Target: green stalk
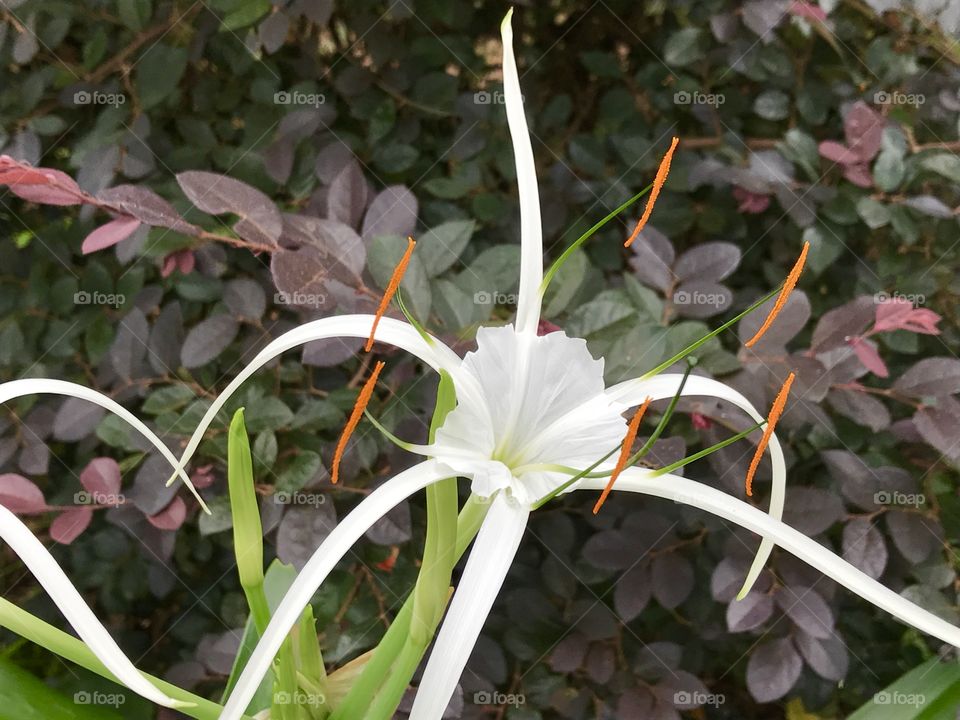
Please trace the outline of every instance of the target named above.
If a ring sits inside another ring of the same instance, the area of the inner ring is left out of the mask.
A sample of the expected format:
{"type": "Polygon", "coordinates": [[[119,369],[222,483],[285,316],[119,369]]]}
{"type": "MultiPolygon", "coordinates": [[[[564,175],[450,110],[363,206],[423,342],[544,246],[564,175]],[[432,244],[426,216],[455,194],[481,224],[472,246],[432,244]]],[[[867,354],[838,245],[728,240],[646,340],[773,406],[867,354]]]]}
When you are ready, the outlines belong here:
{"type": "Polygon", "coordinates": [[[664,467],[656,469],[651,473],[654,478],[671,472],[699,459],[705,457],[715,451],[721,449],[738,441],[746,437],[754,431],[763,427],[767,423],[764,421],[753,426],[716,444],[684,458],[664,467]]]}
{"type": "Polygon", "coordinates": [[[650,191],[652,184],[635,195],[606,216],[588,230],[569,246],[550,267],[544,277],[539,290],[541,297],[545,294],[547,288],[554,277],[569,257],[591,237],[609,222],[636,202],[650,191]]]}
{"type": "MultiPolygon", "coordinates": [[[[388,674],[405,646],[413,613],[414,596],[411,592],[374,651],[356,682],[331,715],[330,720],[352,720],[366,717],[364,713],[372,698],[385,681],[388,674]]],[[[455,553],[455,561],[459,561],[478,532],[487,511],[487,504],[472,494],[461,511],[458,520],[455,553]]]]}
{"type": "MultiPolygon", "coordinates": [[[[0,597],[0,625],[30,641],[96,674],[116,683],[121,684],[83,642],[36,617],[7,600],[0,597]]],[[[178,712],[182,713],[198,720],[218,720],[223,710],[222,706],[148,674],[144,673],[145,677],[169,697],[193,705],[178,708],[178,712]]],[[[244,715],[244,720],[251,720],[248,716],[244,715]]]]}

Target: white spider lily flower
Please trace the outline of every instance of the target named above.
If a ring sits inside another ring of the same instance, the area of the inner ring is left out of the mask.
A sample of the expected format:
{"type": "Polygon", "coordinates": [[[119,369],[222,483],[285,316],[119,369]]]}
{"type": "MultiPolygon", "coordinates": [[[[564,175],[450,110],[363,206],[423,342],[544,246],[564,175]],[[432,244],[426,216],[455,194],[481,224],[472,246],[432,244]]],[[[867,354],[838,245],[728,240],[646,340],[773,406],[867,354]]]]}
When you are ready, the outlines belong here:
{"type": "MultiPolygon", "coordinates": [[[[191,705],[168,697],[140,673],[119,647],[93,612],[50,553],[23,522],[7,508],[0,505],[0,538],[7,543],[50,596],[80,637],[95,655],[120,682],[141,696],[163,706],[171,708],[189,707],[191,705]]],[[[49,379],[22,379],[3,383],[0,387],[0,404],[27,395],[50,394],[79,398],[98,405],[122,418],[150,442],[172,466],[176,466],[176,458],[158,436],[136,417],[109,397],[83,386],[64,381],[49,379]]],[[[181,471],[184,482],[192,488],[189,478],[181,471]]]]}

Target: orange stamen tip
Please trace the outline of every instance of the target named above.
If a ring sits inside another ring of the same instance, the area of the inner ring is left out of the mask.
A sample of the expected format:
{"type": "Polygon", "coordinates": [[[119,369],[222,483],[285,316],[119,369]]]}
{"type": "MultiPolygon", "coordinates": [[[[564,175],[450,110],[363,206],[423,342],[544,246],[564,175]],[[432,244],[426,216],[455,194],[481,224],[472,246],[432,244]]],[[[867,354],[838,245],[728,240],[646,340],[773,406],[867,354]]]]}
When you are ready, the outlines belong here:
{"type": "Polygon", "coordinates": [[[624,247],[629,247],[636,239],[648,221],[651,215],[657,199],[669,173],[671,163],[674,152],[679,142],[679,138],[673,137],[670,147],[662,159],[654,180],[649,197],[642,215],[630,236],[624,243],[624,247]]]}
{"type": "Polygon", "coordinates": [[[750,348],[766,333],[786,304],[799,279],[804,267],[810,245],[808,240],[803,246],[801,253],[786,279],[773,307],[761,326],[752,338],[745,343],[746,347],[750,348]]]}
{"type": "Polygon", "coordinates": [[[373,346],[375,334],[380,321],[397,291],[409,264],[416,242],[412,237],[408,237],[408,245],[404,254],[394,270],[376,313],[371,330],[364,349],[369,353],[373,346]]]}
{"type": "Polygon", "coordinates": [[[372,373],[362,388],[349,418],[336,446],[331,469],[331,483],[337,484],[339,477],[339,467],[349,439],[356,428],[370,400],[380,373],[386,364],[378,360],[372,373]]]}
{"type": "Polygon", "coordinates": [[[597,514],[612,490],[614,484],[626,465],[642,419],[651,402],[652,398],[648,396],[634,414],[629,424],[628,429],[621,446],[621,451],[616,465],[607,484],[593,509],[593,514],[597,514]]]}
{"type": "Polygon", "coordinates": [[[791,372],[778,393],[772,405],[764,432],[751,461],[745,483],[747,497],[752,497],[752,482],[762,457],[774,432],[776,425],[785,408],[791,386],[796,375],[791,372]]]}

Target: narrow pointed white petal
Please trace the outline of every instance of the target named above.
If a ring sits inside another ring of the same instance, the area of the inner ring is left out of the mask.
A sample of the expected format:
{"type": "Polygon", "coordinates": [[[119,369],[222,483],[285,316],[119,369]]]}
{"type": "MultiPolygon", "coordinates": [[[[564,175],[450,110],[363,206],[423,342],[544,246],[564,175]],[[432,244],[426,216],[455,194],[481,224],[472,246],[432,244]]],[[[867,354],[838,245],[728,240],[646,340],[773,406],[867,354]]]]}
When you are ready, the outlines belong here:
{"type": "MultiPolygon", "coordinates": [[[[84,386],[70,382],[52,379],[34,378],[26,378],[0,384],[0,404],[24,396],[36,394],[49,394],[73,397],[91,402],[121,417],[155,446],[160,453],[173,467],[177,468],[177,459],[162,440],[140,420],[125,408],[107,396],[84,386]]],[[[206,505],[199,496],[190,479],[184,471],[180,470],[178,474],[206,511],[206,505]]]]}
{"type": "Polygon", "coordinates": [[[512,563],[524,533],[530,510],[507,499],[503,493],[499,493],[494,499],[473,546],[472,550],[422,677],[410,716],[410,720],[438,720],[442,715],[454,692],[484,624],[512,563]]]}
{"type": "Polygon", "coordinates": [[[514,151],[518,186],[521,217],[521,258],[520,281],[516,323],[518,332],[535,332],[539,320],[541,305],[540,287],[543,277],[542,227],[539,194],[534,157],[525,115],[522,95],[513,48],[512,8],[504,18],[501,28],[503,51],[503,78],[506,113],[514,151]]]}
{"type": "MultiPolygon", "coordinates": [[[[651,476],[651,471],[631,468],[622,473],[614,490],[642,493],[668,499],[702,509],[756,533],[794,555],[850,590],[907,624],[956,647],[960,647],[960,629],[904,598],[867,575],[804,534],[748,504],[710,486],[674,475],[651,476]]],[[[584,480],[579,489],[602,489],[605,483],[602,479],[584,480]]]]}
{"type": "MultiPolygon", "coordinates": [[[[608,389],[608,396],[627,405],[639,404],[648,396],[655,400],[674,397],[683,376],[679,374],[663,374],[644,380],[632,380],[621,383],[608,389]]],[[[766,420],[741,393],[718,381],[697,375],[689,375],[682,396],[701,396],[714,397],[730,402],[745,412],[755,421],[759,423],[766,420]]],[[[785,503],[786,467],[782,448],[775,433],[771,436],[768,447],[772,464],[772,482],[769,515],[777,520],[781,520],[785,503]]],[[[738,596],[740,600],[747,595],[762,571],[773,549],[773,541],[764,537],[738,596]]]]}
{"type": "MultiPolygon", "coordinates": [[[[265,347],[232,381],[214,401],[201,420],[190,439],[178,463],[180,470],[187,465],[199,445],[206,430],[227,401],[255,372],[284,352],[312,341],[341,337],[368,338],[374,319],[374,315],[358,314],[329,317],[306,323],[285,333],[265,347]]],[[[458,393],[471,391],[468,383],[458,382],[460,358],[445,345],[434,337],[429,345],[412,326],[392,318],[385,317],[380,320],[375,336],[377,340],[397,346],[411,353],[436,370],[447,370],[454,378],[458,393]]]]}
{"type": "Polygon", "coordinates": [[[348,515],[339,523],[315,551],[284,597],[243,671],[220,716],[220,720],[239,720],[253,697],[283,642],[302,614],[303,609],[329,574],[355,543],[374,523],[415,492],[447,476],[435,461],[429,460],[404,471],[380,486],[369,495],[348,515]]]}
{"type": "Polygon", "coordinates": [[[95,655],[125,686],[145,698],[163,706],[172,708],[183,707],[184,703],[168,697],[145,678],[125,655],[85,602],[82,597],[49,552],[18,517],[0,504],[0,536],[14,551],[50,596],[79,636],[95,655]]]}

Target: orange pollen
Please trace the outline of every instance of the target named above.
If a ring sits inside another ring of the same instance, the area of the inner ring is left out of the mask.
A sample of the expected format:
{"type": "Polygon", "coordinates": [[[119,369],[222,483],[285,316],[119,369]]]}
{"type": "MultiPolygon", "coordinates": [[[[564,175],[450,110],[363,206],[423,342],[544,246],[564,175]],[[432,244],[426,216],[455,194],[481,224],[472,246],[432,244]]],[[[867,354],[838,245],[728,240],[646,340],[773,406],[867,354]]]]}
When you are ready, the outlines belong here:
{"type": "Polygon", "coordinates": [[[365,351],[369,353],[373,346],[375,334],[380,321],[387,309],[397,290],[409,264],[416,242],[412,237],[408,237],[408,246],[403,256],[396,267],[382,298],[372,325],[370,334],[365,346],[365,351]]]}
{"type": "Polygon", "coordinates": [[[339,467],[349,439],[359,423],[360,419],[370,400],[380,373],[386,363],[378,360],[371,375],[362,388],[346,425],[340,437],[334,453],[331,474],[331,483],[336,484],[339,478],[339,467]]]}
{"type": "Polygon", "coordinates": [[[786,304],[789,297],[796,285],[804,267],[810,244],[809,242],[805,242],[800,255],[785,281],[782,289],[775,302],[774,306],[760,328],[752,338],[745,343],[745,347],[751,347],[766,333],[786,304]]]}
{"type": "Polygon", "coordinates": [[[639,235],[651,216],[656,201],[669,173],[671,163],[673,154],[679,142],[679,138],[675,137],[672,140],[671,145],[661,162],[655,177],[648,200],[642,215],[629,238],[624,242],[624,247],[629,247],[639,235]]]}
{"type": "Polygon", "coordinates": [[[617,479],[625,467],[638,432],[640,423],[651,402],[649,395],[637,410],[629,423],[626,435],[621,446],[621,451],[616,465],[607,484],[593,510],[593,514],[597,514],[609,495],[617,479]]]}
{"type": "Polygon", "coordinates": [[[752,496],[752,482],[762,457],[767,447],[776,425],[785,407],[789,393],[795,375],[792,371],[787,378],[775,399],[771,408],[763,435],[757,447],[748,471],[745,483],[747,496],[752,496]]]}

